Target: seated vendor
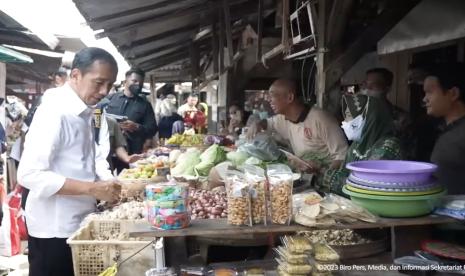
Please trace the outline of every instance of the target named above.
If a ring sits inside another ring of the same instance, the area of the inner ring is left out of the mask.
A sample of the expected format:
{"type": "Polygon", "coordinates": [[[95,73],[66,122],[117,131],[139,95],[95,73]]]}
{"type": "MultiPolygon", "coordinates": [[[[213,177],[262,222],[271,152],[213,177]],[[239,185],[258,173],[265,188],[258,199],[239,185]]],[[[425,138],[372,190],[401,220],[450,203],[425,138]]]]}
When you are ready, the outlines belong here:
{"type": "Polygon", "coordinates": [[[323,190],[342,195],[342,189],[350,172],[345,166],[347,163],[364,160],[392,160],[401,159],[401,148],[399,140],[395,136],[395,132],[394,121],[386,103],[380,99],[363,95],[357,95],[353,96],[344,96],[342,100],[342,111],[345,120],[341,125],[348,139],[353,141],[346,154],[343,166],[338,169],[330,169],[326,171],[322,182],[323,190]]]}
{"type": "Polygon", "coordinates": [[[465,194],[465,185],[464,181],[465,177],[465,67],[455,64],[445,66],[435,66],[433,70],[429,70],[428,76],[424,82],[424,86],[425,96],[424,100],[427,110],[428,115],[435,117],[444,119],[446,125],[441,135],[436,143],[431,156],[431,161],[439,166],[436,175],[440,184],[444,185],[448,190],[448,194],[465,194]]]}
{"type": "Polygon", "coordinates": [[[325,168],[338,168],[344,159],[348,146],[342,130],[334,117],[317,107],[304,104],[301,99],[301,94],[297,87],[296,82],[284,79],[279,79],[272,84],[269,90],[271,98],[271,106],[273,110],[277,115],[262,121],[254,126],[249,127],[247,135],[251,139],[258,131],[265,130],[269,130],[277,133],[284,139],[288,141],[295,155],[307,161],[307,165],[303,167],[301,163],[296,164],[301,171],[317,174],[323,172],[325,168]]]}
{"type": "Polygon", "coordinates": [[[237,136],[241,133],[241,129],[244,127],[243,118],[243,112],[239,107],[239,106],[234,104],[229,107],[229,122],[228,127],[227,134],[237,136]]]}

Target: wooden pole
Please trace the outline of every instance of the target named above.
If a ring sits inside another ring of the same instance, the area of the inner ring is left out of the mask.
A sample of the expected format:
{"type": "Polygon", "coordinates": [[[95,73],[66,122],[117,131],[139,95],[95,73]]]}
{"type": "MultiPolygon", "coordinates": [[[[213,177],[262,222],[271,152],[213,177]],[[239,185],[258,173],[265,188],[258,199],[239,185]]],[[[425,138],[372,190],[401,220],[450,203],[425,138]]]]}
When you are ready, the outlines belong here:
{"type": "Polygon", "coordinates": [[[317,80],[316,82],[317,104],[320,108],[324,108],[324,100],[326,88],[325,58],[326,52],[326,34],[325,36],[326,28],[326,0],[319,0],[318,23],[317,31],[318,29],[317,38],[318,50],[316,63],[317,67],[317,80]]]}
{"type": "Polygon", "coordinates": [[[218,10],[219,14],[218,19],[219,17],[219,64],[220,76],[224,71],[225,67],[224,62],[224,36],[225,29],[224,18],[222,8],[219,8],[218,10]]]}
{"type": "Polygon", "coordinates": [[[258,28],[257,26],[258,32],[258,38],[257,45],[256,60],[258,62],[260,62],[262,57],[262,47],[263,27],[263,0],[258,0],[258,28]]]}
{"type": "Polygon", "coordinates": [[[228,65],[232,67],[234,51],[233,50],[232,34],[231,25],[230,8],[228,2],[228,0],[223,0],[223,5],[224,19],[226,35],[227,44],[228,56],[228,65]]]}
{"type": "Polygon", "coordinates": [[[289,42],[289,0],[282,0],[283,5],[282,24],[282,42],[281,42],[284,47],[284,51],[287,52],[289,52],[290,43],[289,42]]]}

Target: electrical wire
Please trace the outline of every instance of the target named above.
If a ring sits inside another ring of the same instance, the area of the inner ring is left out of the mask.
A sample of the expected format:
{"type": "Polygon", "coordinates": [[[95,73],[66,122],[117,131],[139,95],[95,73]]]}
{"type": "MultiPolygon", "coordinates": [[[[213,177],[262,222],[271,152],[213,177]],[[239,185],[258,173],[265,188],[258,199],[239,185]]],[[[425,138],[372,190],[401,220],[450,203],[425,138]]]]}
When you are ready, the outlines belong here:
{"type": "Polygon", "coordinates": [[[302,62],[301,75],[301,92],[305,103],[310,102],[311,100],[311,92],[307,93],[307,91],[310,91],[310,81],[312,77],[313,72],[315,65],[316,62],[314,61],[310,70],[310,72],[308,76],[308,81],[306,82],[308,86],[306,87],[305,88],[304,77],[304,71],[306,60],[313,54],[309,51],[310,52],[307,52],[302,62]]]}
{"type": "Polygon", "coordinates": [[[135,256],[136,255],[149,246],[153,244],[154,241],[157,241],[155,240],[153,240],[151,241],[143,247],[136,252],[130,256],[126,258],[122,261],[118,263],[118,267],[119,267],[124,263],[135,256]]]}

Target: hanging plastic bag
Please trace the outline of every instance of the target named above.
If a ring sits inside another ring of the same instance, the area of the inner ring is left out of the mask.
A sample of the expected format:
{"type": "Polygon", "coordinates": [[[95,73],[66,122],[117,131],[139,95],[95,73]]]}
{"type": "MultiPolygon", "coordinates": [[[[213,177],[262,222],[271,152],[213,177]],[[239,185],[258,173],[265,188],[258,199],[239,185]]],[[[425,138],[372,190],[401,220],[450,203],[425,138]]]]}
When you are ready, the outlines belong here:
{"type": "Polygon", "coordinates": [[[0,182],[0,197],[2,205],[2,211],[3,215],[0,228],[0,255],[9,257],[16,255],[20,253],[20,239],[19,228],[17,222],[17,217],[19,210],[12,208],[8,205],[8,199],[5,194],[3,183],[0,182]]]}
{"type": "Polygon", "coordinates": [[[8,205],[12,210],[13,208],[16,215],[16,221],[18,226],[20,237],[21,240],[25,241],[28,239],[27,230],[26,226],[25,221],[24,211],[22,210],[21,205],[23,187],[17,184],[15,189],[10,196],[7,197],[8,203],[8,205]]]}

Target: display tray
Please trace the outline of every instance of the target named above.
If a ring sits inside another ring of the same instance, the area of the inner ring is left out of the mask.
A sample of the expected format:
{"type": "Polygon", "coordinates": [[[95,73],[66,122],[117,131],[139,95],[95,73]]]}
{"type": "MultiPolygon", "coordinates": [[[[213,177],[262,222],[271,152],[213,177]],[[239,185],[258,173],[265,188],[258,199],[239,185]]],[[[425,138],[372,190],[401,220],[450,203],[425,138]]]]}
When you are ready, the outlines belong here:
{"type": "Polygon", "coordinates": [[[365,230],[358,230],[357,233],[365,237],[370,239],[370,242],[358,244],[350,245],[330,245],[339,255],[341,260],[347,260],[354,259],[363,258],[379,254],[387,251],[389,246],[388,236],[387,236],[386,232],[378,229],[369,229],[365,230]]]}
{"type": "Polygon", "coordinates": [[[378,222],[374,223],[363,222],[359,222],[351,224],[339,224],[315,228],[312,228],[296,224],[286,225],[271,225],[239,226],[228,225],[226,219],[221,219],[195,220],[191,221],[190,227],[184,229],[167,231],[154,229],[147,223],[133,226],[129,230],[131,237],[165,237],[188,236],[206,236],[222,234],[224,235],[252,234],[287,233],[301,231],[306,231],[310,229],[363,229],[380,228],[402,226],[429,225],[457,222],[455,219],[443,216],[430,215],[421,217],[404,219],[398,219],[380,218],[378,222]]]}

